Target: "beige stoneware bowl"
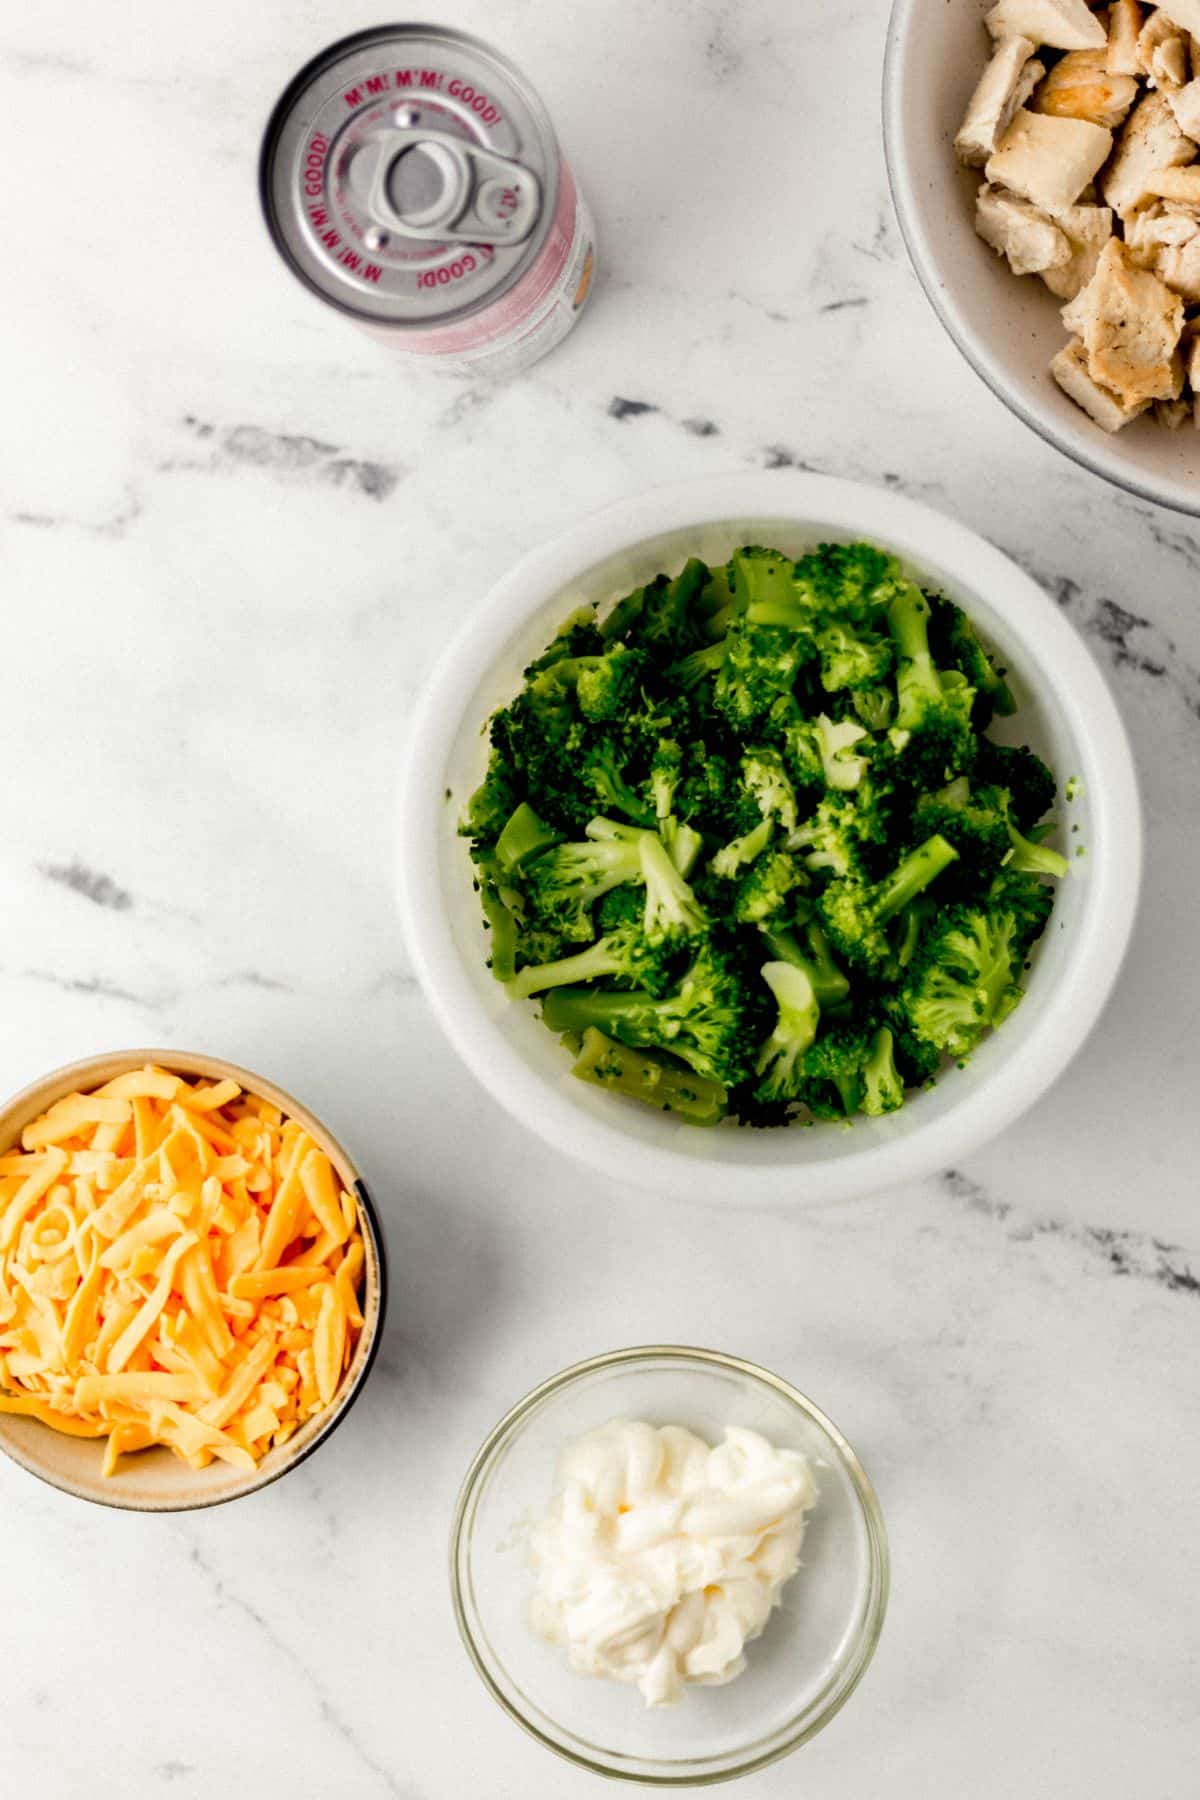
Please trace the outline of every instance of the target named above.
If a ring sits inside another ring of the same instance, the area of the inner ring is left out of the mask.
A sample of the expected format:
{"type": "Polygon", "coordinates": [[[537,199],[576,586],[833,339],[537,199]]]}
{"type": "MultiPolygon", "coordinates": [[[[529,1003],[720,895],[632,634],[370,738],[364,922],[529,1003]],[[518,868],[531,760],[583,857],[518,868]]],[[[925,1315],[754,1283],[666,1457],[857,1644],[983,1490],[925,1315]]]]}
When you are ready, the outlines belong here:
{"type": "Polygon", "coordinates": [[[184,1076],[218,1080],[230,1078],[301,1124],[333,1164],[347,1192],[356,1195],[364,1248],[363,1284],[359,1302],[365,1321],[349,1368],[331,1406],[305,1423],[285,1445],[267,1454],[252,1475],[217,1461],[198,1473],[164,1447],[122,1458],[118,1472],[106,1480],[100,1472],[105,1443],[62,1435],[34,1419],[0,1413],[0,1449],[32,1475],[75,1497],[120,1509],[148,1512],[172,1512],[218,1505],[264,1488],[296,1467],[335,1431],[360,1393],[373,1364],[382,1333],[387,1294],[386,1262],[381,1227],[372,1202],[349,1154],[310,1111],[270,1081],[225,1060],[194,1053],[150,1048],[110,1053],[75,1062],[46,1075],[17,1094],[0,1109],[0,1155],[17,1145],[23,1127],[62,1097],[78,1089],[89,1090],[125,1072],[152,1063],[184,1076]]]}
{"type": "Polygon", "coordinates": [[[952,141],[992,48],[982,20],[990,0],[895,0],[889,28],[883,87],[884,144],[896,214],[915,270],[937,315],[962,354],[993,391],[1027,425],[1076,462],[1130,492],[1185,513],[1200,515],[1200,432],[1187,425],[1172,433],[1144,416],[1113,437],[1106,434],[1061,392],[1048,372],[1049,361],[1070,337],[1059,317],[1060,304],[1037,277],[1019,277],[975,234],[973,218],[980,171],[963,169],[955,160],[952,141]]]}

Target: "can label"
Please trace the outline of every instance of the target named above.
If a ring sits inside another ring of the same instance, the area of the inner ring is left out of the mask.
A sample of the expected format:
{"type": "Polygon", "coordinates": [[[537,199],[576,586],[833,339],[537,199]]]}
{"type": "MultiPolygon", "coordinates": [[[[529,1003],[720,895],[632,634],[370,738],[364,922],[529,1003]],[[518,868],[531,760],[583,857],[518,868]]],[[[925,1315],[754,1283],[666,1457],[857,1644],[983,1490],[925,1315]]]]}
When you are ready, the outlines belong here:
{"type": "Polygon", "coordinates": [[[416,25],[366,32],[332,47],[297,76],[275,109],[264,142],[259,178],[268,225],[283,257],[307,286],[387,345],[445,370],[508,374],[534,361],[566,336],[587,299],[595,265],[595,231],[541,102],[516,69],[484,44],[456,32],[416,25]]]}
{"type": "MultiPolygon", "coordinates": [[[[553,223],[536,260],[514,287],[484,310],[459,321],[421,333],[406,331],[398,347],[422,357],[436,358],[445,371],[507,376],[533,364],[568,335],[589,297],[595,270],[595,233],[589,207],[577,191],[570,168],[562,163],[559,199],[553,223]]],[[[393,328],[368,326],[373,335],[395,345],[398,337],[393,328]]]]}

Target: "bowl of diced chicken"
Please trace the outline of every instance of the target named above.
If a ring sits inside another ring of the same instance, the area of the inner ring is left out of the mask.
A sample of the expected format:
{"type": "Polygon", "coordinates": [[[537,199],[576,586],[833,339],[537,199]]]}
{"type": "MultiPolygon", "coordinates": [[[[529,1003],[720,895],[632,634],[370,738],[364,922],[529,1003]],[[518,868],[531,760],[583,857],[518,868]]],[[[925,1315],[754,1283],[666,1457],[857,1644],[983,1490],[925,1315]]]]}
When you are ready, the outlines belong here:
{"type": "Polygon", "coordinates": [[[1200,0],[1122,0],[1092,6],[1084,0],[895,0],[883,83],[885,144],[896,212],[918,276],[944,325],[972,366],[1018,416],[1067,455],[1133,493],[1200,516],[1200,0]]]}

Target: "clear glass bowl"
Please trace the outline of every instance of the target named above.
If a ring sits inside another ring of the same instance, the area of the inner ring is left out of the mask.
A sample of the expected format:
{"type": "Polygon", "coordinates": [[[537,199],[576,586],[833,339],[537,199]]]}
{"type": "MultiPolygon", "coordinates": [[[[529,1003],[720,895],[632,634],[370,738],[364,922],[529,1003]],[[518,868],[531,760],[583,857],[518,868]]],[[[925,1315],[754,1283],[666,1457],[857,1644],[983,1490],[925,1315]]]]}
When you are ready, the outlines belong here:
{"type": "Polygon", "coordinates": [[[652,1785],[703,1785],[743,1775],[784,1755],[818,1732],[845,1703],[870,1661],[882,1628],[888,1592],[888,1550],[878,1499],[855,1453],[840,1432],[806,1397],[778,1377],[748,1362],[710,1350],[661,1346],[618,1351],[585,1361],[550,1379],[519,1402],[490,1434],[468,1472],[456,1510],[451,1547],[451,1578],[457,1620],[471,1659],[495,1698],[516,1721],[548,1748],[593,1772],[652,1785]],[[814,1466],[820,1497],[809,1521],[801,1565],[761,1637],[748,1646],[746,1671],[726,1687],[695,1687],[674,1707],[646,1710],[635,1687],[572,1674],[562,1652],[536,1636],[526,1615],[533,1583],[526,1552],[526,1530],[550,1500],[559,1450],[574,1437],[618,1416],[684,1425],[714,1443],[730,1424],[756,1429],[773,1443],[805,1452],[814,1466]]]}

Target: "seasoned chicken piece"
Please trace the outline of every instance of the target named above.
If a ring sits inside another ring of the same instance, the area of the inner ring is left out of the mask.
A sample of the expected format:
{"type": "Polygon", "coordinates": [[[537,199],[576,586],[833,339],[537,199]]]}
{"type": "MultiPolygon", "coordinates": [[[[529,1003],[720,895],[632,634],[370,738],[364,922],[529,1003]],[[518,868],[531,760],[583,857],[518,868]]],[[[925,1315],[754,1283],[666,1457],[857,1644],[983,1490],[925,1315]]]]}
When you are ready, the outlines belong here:
{"type": "Polygon", "coordinates": [[[1041,271],[1043,281],[1055,295],[1064,300],[1071,300],[1089,283],[1095,272],[1101,251],[1113,232],[1113,215],[1110,208],[1091,205],[1079,205],[1063,210],[1055,215],[1055,223],[1066,236],[1071,250],[1068,263],[1041,271]]]}
{"type": "Polygon", "coordinates": [[[1093,381],[1113,392],[1125,406],[1178,396],[1182,386],[1182,360],[1177,352],[1184,324],[1184,303],[1154,274],[1135,266],[1120,240],[1114,237],[1105,245],[1092,281],[1061,311],[1064,325],[1079,337],[1087,354],[1087,372],[1093,381]]]}
{"type": "Polygon", "coordinates": [[[1158,8],[1150,14],[1137,40],[1136,51],[1139,64],[1151,87],[1177,89],[1187,82],[1189,75],[1189,41],[1163,8],[1158,8]]]}
{"type": "Polygon", "coordinates": [[[1034,95],[1031,110],[1053,116],[1084,119],[1110,129],[1120,125],[1138,96],[1139,83],[1132,75],[1111,75],[1106,71],[1104,50],[1069,51],[1053,67],[1034,95]]]}
{"type": "Polygon", "coordinates": [[[1059,118],[1020,109],[984,168],[987,181],[1008,188],[1049,213],[1074,204],[1108,157],[1112,143],[1112,132],[1084,120],[1059,118]]]}
{"type": "Polygon", "coordinates": [[[1200,206],[1200,164],[1191,166],[1166,168],[1154,172],[1146,180],[1144,191],[1164,200],[1183,206],[1200,206]]]}
{"type": "Polygon", "coordinates": [[[1063,391],[1093,419],[1105,432],[1116,433],[1146,410],[1150,401],[1129,406],[1094,382],[1088,372],[1086,352],[1078,339],[1073,339],[1050,362],[1050,373],[1063,391]]]}
{"type": "Polygon", "coordinates": [[[1162,0],[1159,10],[1163,12],[1183,31],[1200,38],[1200,0],[1162,0]]]}
{"type": "Polygon", "coordinates": [[[1200,220],[1185,212],[1153,204],[1143,209],[1127,223],[1125,241],[1127,249],[1141,267],[1154,267],[1160,250],[1164,247],[1179,247],[1191,241],[1200,229],[1200,220]]]}
{"type": "Polygon", "coordinates": [[[1139,76],[1142,72],[1137,50],[1137,42],[1142,26],[1141,8],[1137,0],[1117,0],[1109,9],[1108,41],[1106,55],[1106,67],[1109,74],[1139,76]]]}
{"type": "Polygon", "coordinates": [[[976,229],[982,239],[1007,259],[1014,273],[1019,275],[1037,273],[1067,265],[1071,256],[1071,247],[1065,234],[1051,219],[1024,200],[984,185],[977,196],[976,229]]]}
{"type": "Polygon", "coordinates": [[[1016,113],[1024,104],[1046,71],[1041,61],[1030,61],[1036,45],[1023,36],[1012,36],[1001,41],[989,62],[973,94],[961,127],[955,139],[955,150],[959,160],[970,166],[983,166],[1016,113]]]}
{"type": "Polygon", "coordinates": [[[1194,79],[1180,88],[1168,91],[1166,96],[1179,130],[1186,136],[1193,139],[1200,139],[1200,79],[1194,79]]]}
{"type": "Polygon", "coordinates": [[[985,17],[987,28],[995,39],[1019,34],[1038,44],[1067,50],[1103,47],[1106,42],[1104,27],[1082,0],[998,0],[985,17]]]}
{"type": "Polygon", "coordinates": [[[1153,269],[1158,280],[1188,304],[1200,304],[1200,233],[1194,233],[1183,244],[1163,246],[1154,258],[1153,269]]]}
{"type": "Polygon", "coordinates": [[[1138,104],[1127,119],[1111,161],[1099,183],[1104,199],[1123,219],[1127,219],[1147,198],[1144,185],[1146,178],[1161,169],[1190,163],[1197,156],[1197,146],[1179,130],[1167,99],[1161,92],[1149,92],[1138,104]]]}

